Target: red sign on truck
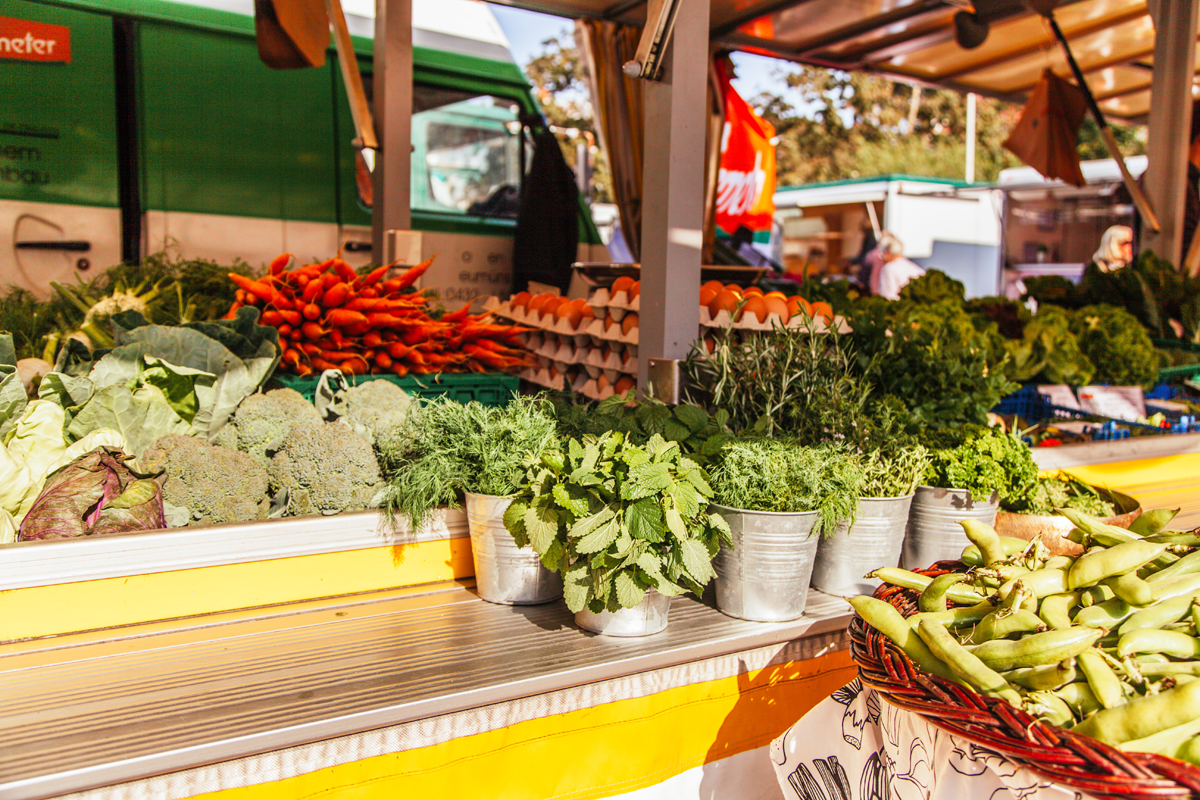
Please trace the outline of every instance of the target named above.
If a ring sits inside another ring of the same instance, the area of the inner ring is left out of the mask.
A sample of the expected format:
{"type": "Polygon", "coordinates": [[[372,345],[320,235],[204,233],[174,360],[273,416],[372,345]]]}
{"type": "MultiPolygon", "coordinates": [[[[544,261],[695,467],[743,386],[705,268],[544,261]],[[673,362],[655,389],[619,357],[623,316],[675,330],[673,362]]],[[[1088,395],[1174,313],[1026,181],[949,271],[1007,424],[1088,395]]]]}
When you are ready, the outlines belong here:
{"type": "Polygon", "coordinates": [[[64,26],[55,25],[0,16],[0,59],[70,63],[70,29],[64,26]]]}

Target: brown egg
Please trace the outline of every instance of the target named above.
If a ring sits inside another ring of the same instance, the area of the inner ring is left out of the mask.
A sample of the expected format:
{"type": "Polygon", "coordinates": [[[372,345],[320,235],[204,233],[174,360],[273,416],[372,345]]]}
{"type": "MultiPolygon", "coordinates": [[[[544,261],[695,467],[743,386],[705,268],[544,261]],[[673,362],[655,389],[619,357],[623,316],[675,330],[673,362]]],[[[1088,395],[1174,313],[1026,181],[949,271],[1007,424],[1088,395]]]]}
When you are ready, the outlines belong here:
{"type": "Polygon", "coordinates": [[[765,322],[768,315],[768,309],[767,304],[764,298],[758,295],[748,295],[742,310],[741,316],[753,315],[760,322],[765,322]]]}
{"type": "Polygon", "coordinates": [[[577,329],[586,321],[595,317],[594,312],[584,299],[580,298],[559,305],[555,312],[556,319],[565,319],[572,329],[577,329]]]}
{"type": "Polygon", "coordinates": [[[739,285],[732,283],[725,285],[724,288],[735,292],[740,295],[744,294],[743,290],[739,285]]]}
{"type": "Polygon", "coordinates": [[[787,303],[789,310],[790,316],[794,316],[797,314],[802,314],[805,316],[811,316],[811,307],[805,298],[798,296],[788,297],[787,303]]]}
{"type": "Polygon", "coordinates": [[[621,375],[614,385],[615,394],[624,395],[636,387],[636,383],[633,378],[627,375],[621,375]]]}
{"type": "Polygon", "coordinates": [[[604,322],[604,331],[607,332],[615,325],[619,326],[619,324],[611,312],[608,312],[604,322]]]}
{"type": "Polygon", "coordinates": [[[710,289],[715,292],[719,292],[726,287],[720,281],[714,280],[710,280],[702,285],[701,290],[710,289]]]}
{"type": "Polygon", "coordinates": [[[732,315],[741,301],[741,295],[727,288],[717,294],[710,302],[708,306],[711,315],[714,319],[721,310],[726,310],[732,315]]]}
{"type": "Polygon", "coordinates": [[[523,291],[518,293],[511,298],[510,305],[513,308],[525,308],[530,300],[532,296],[528,291],[523,291]]]}
{"type": "Polygon", "coordinates": [[[550,293],[543,293],[531,297],[527,302],[527,311],[531,313],[534,312],[539,311],[546,302],[547,301],[556,296],[550,293]]]}
{"type": "Polygon", "coordinates": [[[569,301],[566,298],[558,296],[552,296],[543,303],[540,310],[541,315],[540,319],[553,319],[554,315],[558,308],[569,301]]]}
{"type": "Polygon", "coordinates": [[[833,313],[831,306],[826,302],[818,301],[811,304],[811,311],[814,318],[820,317],[827,321],[832,321],[833,313]]]}
{"type": "Polygon", "coordinates": [[[628,335],[637,329],[639,324],[638,313],[630,312],[625,314],[621,322],[621,326],[623,335],[628,335]]]}
{"type": "Polygon", "coordinates": [[[629,301],[631,302],[640,295],[640,280],[636,281],[635,280],[629,290],[628,297],[629,301]]]}
{"type": "Polygon", "coordinates": [[[790,315],[788,304],[785,298],[772,293],[762,297],[767,306],[768,314],[778,314],[782,322],[786,322],[790,315]]]}
{"type": "Polygon", "coordinates": [[[628,276],[621,276],[614,281],[610,290],[610,294],[615,297],[620,292],[628,292],[631,288],[634,282],[632,278],[628,276]]]}
{"type": "Polygon", "coordinates": [[[752,286],[744,289],[743,295],[748,297],[752,295],[761,296],[765,295],[760,288],[756,286],[752,286]]]}
{"type": "Polygon", "coordinates": [[[780,299],[787,300],[787,296],[781,291],[776,290],[774,291],[768,292],[763,296],[768,297],[776,297],[780,299]]]}
{"type": "Polygon", "coordinates": [[[706,285],[700,289],[700,306],[708,307],[713,299],[723,288],[714,289],[706,285]]]}

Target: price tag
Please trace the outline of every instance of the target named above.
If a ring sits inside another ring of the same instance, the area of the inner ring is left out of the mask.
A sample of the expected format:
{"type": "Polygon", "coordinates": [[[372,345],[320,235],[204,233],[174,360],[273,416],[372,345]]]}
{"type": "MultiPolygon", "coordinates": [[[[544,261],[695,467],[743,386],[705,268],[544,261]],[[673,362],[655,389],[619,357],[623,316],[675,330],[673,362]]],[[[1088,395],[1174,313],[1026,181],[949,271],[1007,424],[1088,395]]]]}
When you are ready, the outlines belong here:
{"type": "Polygon", "coordinates": [[[1088,386],[1079,388],[1079,398],[1082,409],[1086,412],[1121,420],[1135,421],[1146,416],[1146,412],[1142,389],[1137,386],[1088,386]]]}

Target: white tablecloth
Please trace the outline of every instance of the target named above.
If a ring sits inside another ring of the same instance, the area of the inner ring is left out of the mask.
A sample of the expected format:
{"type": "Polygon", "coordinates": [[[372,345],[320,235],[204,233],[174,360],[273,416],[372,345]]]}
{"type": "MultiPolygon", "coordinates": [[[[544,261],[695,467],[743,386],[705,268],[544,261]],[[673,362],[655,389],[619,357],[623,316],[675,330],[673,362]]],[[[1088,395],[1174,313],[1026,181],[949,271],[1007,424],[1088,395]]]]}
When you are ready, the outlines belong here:
{"type": "Polygon", "coordinates": [[[1088,796],[1058,786],[989,749],[952,736],[913,713],[893,706],[872,689],[865,689],[857,678],[822,702],[771,744],[771,752],[780,786],[787,800],[1086,800],[1088,796]]]}

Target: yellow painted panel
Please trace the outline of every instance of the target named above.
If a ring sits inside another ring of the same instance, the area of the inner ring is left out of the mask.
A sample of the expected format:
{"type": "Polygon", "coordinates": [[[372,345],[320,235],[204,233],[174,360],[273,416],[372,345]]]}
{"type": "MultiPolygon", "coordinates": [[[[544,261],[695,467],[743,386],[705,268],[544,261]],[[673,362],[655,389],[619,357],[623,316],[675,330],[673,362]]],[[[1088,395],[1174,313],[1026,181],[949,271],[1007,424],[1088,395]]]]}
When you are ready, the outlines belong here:
{"type": "Polygon", "coordinates": [[[0,641],[47,636],[386,589],[463,578],[474,574],[469,540],[465,537],[444,540],[151,574],[0,591],[0,641]]]}
{"type": "Polygon", "coordinates": [[[1087,482],[1119,489],[1123,487],[1146,484],[1174,484],[1179,482],[1182,476],[1200,476],[1200,454],[1182,455],[1066,468],[1066,471],[1087,482]]]}
{"type": "Polygon", "coordinates": [[[416,750],[373,757],[274,782],[200,795],[211,800],[388,800],[399,798],[436,798],[440,800],[587,800],[615,796],[656,784],[695,767],[764,746],[857,673],[846,650],[815,659],[788,663],[739,676],[667,690],[647,697],[624,700],[561,715],[542,718],[416,750]]]}

